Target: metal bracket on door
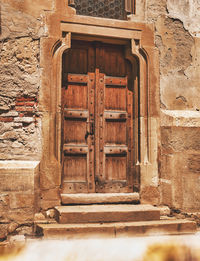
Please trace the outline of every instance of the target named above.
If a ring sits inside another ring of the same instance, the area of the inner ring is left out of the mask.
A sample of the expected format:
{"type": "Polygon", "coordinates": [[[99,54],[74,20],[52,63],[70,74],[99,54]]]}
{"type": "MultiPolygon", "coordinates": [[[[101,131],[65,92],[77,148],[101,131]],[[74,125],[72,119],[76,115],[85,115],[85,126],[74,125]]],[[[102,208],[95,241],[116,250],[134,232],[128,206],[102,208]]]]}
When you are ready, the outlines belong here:
{"type": "Polygon", "coordinates": [[[94,123],[95,122],[91,121],[86,122],[89,124],[89,132],[88,129],[85,135],[85,139],[86,141],[89,135],[94,135],[95,128],[94,127],[94,123]]]}
{"type": "Polygon", "coordinates": [[[100,182],[99,178],[96,174],[95,179],[95,185],[98,185],[100,182]]]}

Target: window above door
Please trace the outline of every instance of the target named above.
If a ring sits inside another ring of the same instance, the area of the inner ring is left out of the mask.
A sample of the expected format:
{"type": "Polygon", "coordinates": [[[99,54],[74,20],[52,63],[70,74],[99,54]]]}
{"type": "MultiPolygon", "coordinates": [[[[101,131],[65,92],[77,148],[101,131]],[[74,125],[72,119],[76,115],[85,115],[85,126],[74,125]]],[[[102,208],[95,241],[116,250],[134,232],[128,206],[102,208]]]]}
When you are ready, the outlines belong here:
{"type": "Polygon", "coordinates": [[[133,14],[134,12],[134,0],[69,0],[69,6],[70,6],[76,9],[76,14],[79,15],[91,16],[96,17],[109,18],[113,19],[126,20],[128,14],[133,14]]]}

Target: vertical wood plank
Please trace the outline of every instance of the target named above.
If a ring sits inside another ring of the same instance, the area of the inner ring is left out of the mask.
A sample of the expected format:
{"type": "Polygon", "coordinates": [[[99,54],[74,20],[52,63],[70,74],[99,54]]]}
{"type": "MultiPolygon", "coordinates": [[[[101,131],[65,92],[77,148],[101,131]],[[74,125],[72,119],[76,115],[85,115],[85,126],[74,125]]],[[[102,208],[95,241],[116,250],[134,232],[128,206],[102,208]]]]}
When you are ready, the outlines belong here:
{"type": "MultiPolygon", "coordinates": [[[[95,133],[94,131],[94,135],[89,135],[87,140],[88,144],[88,158],[87,165],[88,171],[87,175],[88,185],[88,192],[95,192],[95,172],[94,174],[95,168],[94,169],[95,159],[95,133]]],[[[88,100],[89,120],[88,132],[91,132],[91,125],[92,123],[94,127],[95,125],[95,73],[88,73],[89,78],[88,83],[88,93],[89,91],[88,100]]]]}
{"type": "MultiPolygon", "coordinates": [[[[99,91],[100,95],[99,110],[99,124],[100,128],[99,133],[99,158],[99,174],[98,179],[100,182],[101,183],[105,181],[105,156],[104,151],[105,139],[104,135],[105,125],[104,113],[105,105],[105,100],[104,96],[105,90],[105,75],[102,73],[100,73],[99,80],[99,91]]],[[[102,189],[102,185],[97,184],[97,186],[100,186],[101,191],[102,189]]]]}
{"type": "Polygon", "coordinates": [[[100,98],[99,86],[100,80],[99,69],[96,69],[95,72],[95,180],[98,179],[100,170],[99,166],[100,156],[100,143],[99,145],[100,124],[99,120],[100,110],[99,102],[100,98]]]}

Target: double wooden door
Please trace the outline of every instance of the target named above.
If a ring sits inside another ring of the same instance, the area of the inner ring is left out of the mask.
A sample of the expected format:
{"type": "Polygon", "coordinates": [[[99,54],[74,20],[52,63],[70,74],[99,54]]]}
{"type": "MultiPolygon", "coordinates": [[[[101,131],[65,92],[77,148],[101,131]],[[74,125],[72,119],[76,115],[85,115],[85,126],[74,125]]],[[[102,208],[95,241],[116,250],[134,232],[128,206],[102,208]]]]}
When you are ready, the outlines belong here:
{"type": "Polygon", "coordinates": [[[122,192],[133,192],[133,187],[134,169],[133,162],[134,148],[133,144],[134,132],[134,123],[133,86],[131,78],[132,70],[131,66],[128,61],[124,58],[124,46],[105,44],[97,42],[86,42],[74,41],[70,50],[63,55],[62,110],[62,164],[63,168],[62,181],[62,193],[82,193],[103,192],[107,193],[122,192]]]}

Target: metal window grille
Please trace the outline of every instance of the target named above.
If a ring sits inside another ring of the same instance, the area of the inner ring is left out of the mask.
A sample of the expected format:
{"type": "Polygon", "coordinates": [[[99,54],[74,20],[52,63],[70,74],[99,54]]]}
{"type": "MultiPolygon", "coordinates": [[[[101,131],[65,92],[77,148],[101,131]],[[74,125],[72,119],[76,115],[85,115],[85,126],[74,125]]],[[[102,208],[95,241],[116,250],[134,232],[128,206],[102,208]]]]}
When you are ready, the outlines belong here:
{"type": "Polygon", "coordinates": [[[74,7],[76,10],[76,14],[79,15],[91,16],[98,17],[116,19],[123,20],[127,19],[127,13],[130,13],[130,8],[131,8],[130,4],[126,3],[131,1],[123,0],[69,0],[69,5],[74,7]]]}

